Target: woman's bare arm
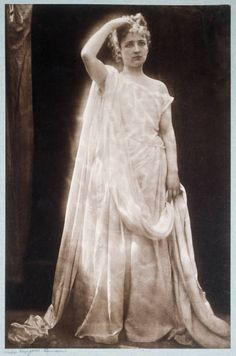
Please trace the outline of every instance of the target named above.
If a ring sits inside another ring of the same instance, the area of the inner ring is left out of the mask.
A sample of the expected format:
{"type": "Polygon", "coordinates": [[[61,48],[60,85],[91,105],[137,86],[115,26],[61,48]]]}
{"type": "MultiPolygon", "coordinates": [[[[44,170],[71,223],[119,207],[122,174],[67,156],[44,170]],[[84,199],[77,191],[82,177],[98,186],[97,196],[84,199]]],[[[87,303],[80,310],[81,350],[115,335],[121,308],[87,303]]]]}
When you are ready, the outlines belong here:
{"type": "Polygon", "coordinates": [[[97,85],[100,87],[102,87],[105,80],[107,74],[107,70],[105,66],[97,57],[98,54],[108,35],[118,27],[128,22],[127,17],[123,17],[111,20],[103,25],[87,42],[83,48],[81,52],[81,57],[85,65],[87,71],[92,80],[96,81],[97,85]]]}
{"type": "Polygon", "coordinates": [[[168,107],[163,114],[160,121],[160,133],[163,139],[166,148],[167,164],[167,181],[168,199],[170,202],[172,198],[174,199],[179,194],[180,190],[180,185],[178,173],[177,156],[177,151],[175,135],[172,123],[171,108],[172,107],[168,107]]]}

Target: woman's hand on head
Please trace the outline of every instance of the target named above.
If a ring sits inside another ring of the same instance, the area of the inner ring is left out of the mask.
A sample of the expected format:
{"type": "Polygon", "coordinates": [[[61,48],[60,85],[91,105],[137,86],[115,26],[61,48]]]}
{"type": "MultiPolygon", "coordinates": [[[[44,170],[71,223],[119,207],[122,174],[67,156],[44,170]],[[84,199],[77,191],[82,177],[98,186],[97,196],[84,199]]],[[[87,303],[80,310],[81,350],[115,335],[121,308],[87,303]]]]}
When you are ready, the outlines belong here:
{"type": "Polygon", "coordinates": [[[127,16],[121,16],[123,17],[116,18],[109,21],[108,23],[111,28],[111,32],[112,31],[120,27],[121,26],[128,24],[132,24],[132,23],[131,19],[127,16]]]}
{"type": "Polygon", "coordinates": [[[171,202],[171,200],[175,200],[175,199],[180,193],[180,183],[178,173],[172,172],[171,172],[167,174],[167,179],[166,183],[168,194],[168,202],[171,202]]]}

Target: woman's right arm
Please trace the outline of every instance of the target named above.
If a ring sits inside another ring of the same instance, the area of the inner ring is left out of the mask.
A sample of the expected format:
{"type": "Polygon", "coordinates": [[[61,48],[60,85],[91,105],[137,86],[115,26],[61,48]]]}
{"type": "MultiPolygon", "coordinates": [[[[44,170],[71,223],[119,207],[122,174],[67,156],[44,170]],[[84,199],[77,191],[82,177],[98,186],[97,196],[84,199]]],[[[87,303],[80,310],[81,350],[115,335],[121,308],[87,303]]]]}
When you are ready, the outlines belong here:
{"type": "Polygon", "coordinates": [[[97,57],[98,53],[105,41],[108,35],[118,27],[128,22],[127,18],[122,17],[110,21],[104,24],[87,42],[83,48],[81,52],[81,57],[85,65],[87,71],[92,80],[96,82],[99,87],[102,87],[104,83],[107,74],[107,70],[105,66],[97,57]]]}

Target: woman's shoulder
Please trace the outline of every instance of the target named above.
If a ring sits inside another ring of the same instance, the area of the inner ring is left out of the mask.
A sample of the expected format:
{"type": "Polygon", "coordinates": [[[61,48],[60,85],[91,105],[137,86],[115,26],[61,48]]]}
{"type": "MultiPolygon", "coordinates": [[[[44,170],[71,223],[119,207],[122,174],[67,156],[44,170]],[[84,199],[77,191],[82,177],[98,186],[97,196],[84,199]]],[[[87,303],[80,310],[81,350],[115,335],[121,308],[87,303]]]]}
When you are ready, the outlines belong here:
{"type": "Polygon", "coordinates": [[[114,66],[110,64],[105,64],[105,68],[107,69],[108,73],[117,73],[118,74],[119,73],[118,69],[114,66]]]}
{"type": "Polygon", "coordinates": [[[150,86],[150,90],[152,88],[154,90],[164,95],[169,94],[167,87],[165,83],[157,79],[156,79],[146,76],[147,80],[147,82],[150,86]]]}
{"type": "Polygon", "coordinates": [[[159,80],[155,79],[149,77],[150,82],[157,89],[155,89],[158,94],[160,95],[158,95],[161,100],[162,106],[162,111],[163,113],[170,104],[171,104],[174,99],[174,97],[170,95],[166,85],[165,84],[165,83],[159,80]]]}

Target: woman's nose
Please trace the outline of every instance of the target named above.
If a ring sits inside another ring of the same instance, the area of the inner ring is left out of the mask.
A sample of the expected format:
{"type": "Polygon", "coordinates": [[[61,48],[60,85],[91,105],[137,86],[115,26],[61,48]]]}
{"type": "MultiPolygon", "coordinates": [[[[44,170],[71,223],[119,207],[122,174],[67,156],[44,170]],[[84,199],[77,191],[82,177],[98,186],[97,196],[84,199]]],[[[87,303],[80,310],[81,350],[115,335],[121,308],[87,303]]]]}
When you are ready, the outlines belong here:
{"type": "Polygon", "coordinates": [[[138,50],[140,49],[138,44],[136,43],[134,46],[134,51],[136,52],[140,51],[138,50]]]}

